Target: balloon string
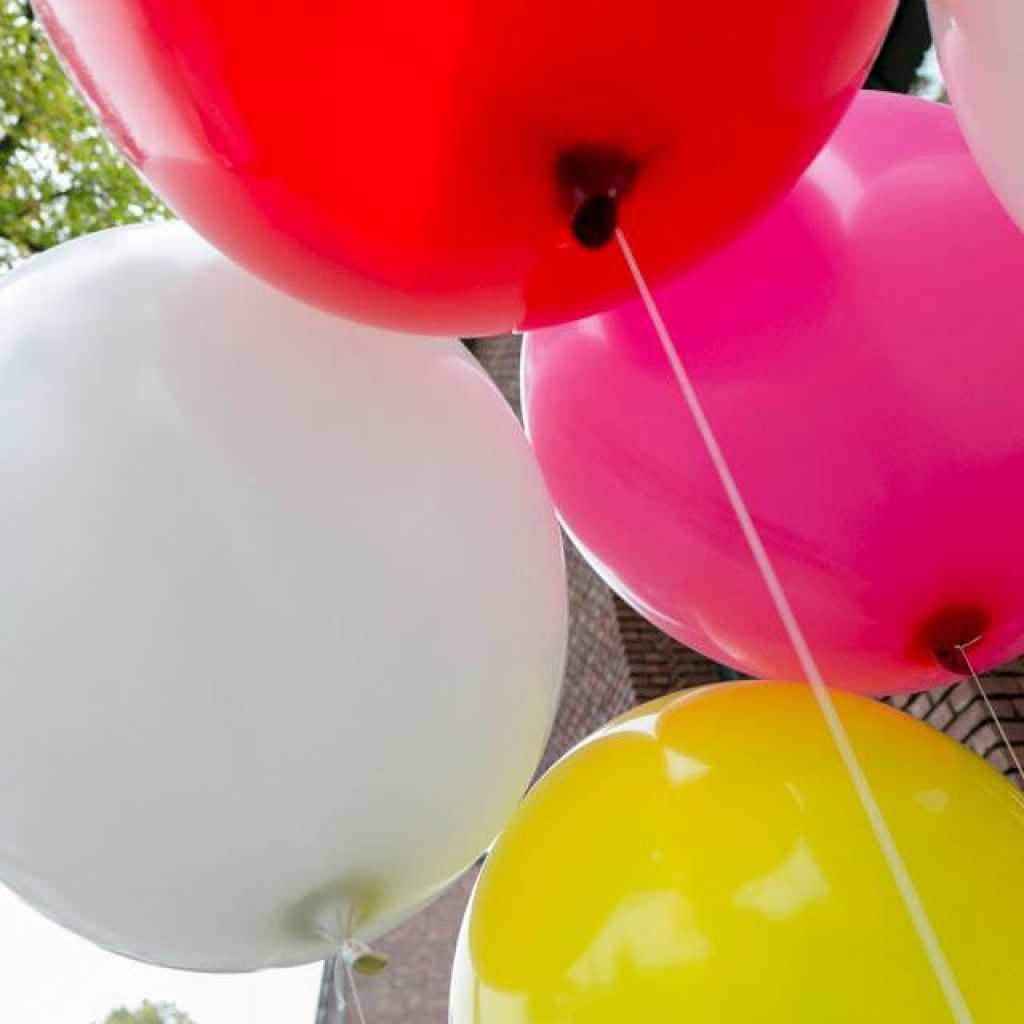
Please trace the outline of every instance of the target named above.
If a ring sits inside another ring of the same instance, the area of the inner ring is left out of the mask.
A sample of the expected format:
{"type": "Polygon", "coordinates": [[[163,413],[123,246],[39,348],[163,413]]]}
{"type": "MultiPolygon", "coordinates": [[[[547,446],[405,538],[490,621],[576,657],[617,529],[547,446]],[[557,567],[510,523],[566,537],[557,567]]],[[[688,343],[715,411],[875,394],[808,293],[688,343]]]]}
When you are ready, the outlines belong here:
{"type": "Polygon", "coordinates": [[[351,959],[343,948],[336,957],[335,964],[335,981],[337,1001],[340,1019],[339,1024],[345,1024],[345,1014],[347,1003],[345,996],[346,987],[350,995],[358,1024],[366,1024],[366,1019],[360,998],[351,959]],[[343,972],[343,977],[339,973],[339,964],[343,972]]]}
{"type": "Polygon", "coordinates": [[[332,969],[334,1005],[335,1009],[334,1024],[347,1024],[347,985],[344,966],[340,953],[333,958],[332,969]]]}
{"type": "Polygon", "coordinates": [[[978,641],[980,637],[968,643],[956,646],[982,699],[994,725],[1022,784],[1024,784],[1024,770],[1015,748],[1008,735],[967,653],[967,649],[978,641]]]}
{"type": "Polygon", "coordinates": [[[348,1013],[348,995],[350,995],[356,1018],[356,1024],[367,1024],[356,980],[356,973],[372,975],[380,972],[387,966],[388,957],[359,940],[352,937],[353,925],[353,907],[348,906],[338,908],[336,926],[322,932],[325,938],[333,938],[338,945],[333,964],[333,980],[334,998],[337,1011],[335,1024],[346,1024],[348,1013]]]}
{"type": "Polygon", "coordinates": [[[672,369],[680,390],[780,619],[846,769],[954,1020],[959,1024],[972,1024],[973,1018],[922,901],[856,753],[802,630],[688,373],[671,337],[623,231],[616,228],[616,239],[652,325],[672,369]]]}

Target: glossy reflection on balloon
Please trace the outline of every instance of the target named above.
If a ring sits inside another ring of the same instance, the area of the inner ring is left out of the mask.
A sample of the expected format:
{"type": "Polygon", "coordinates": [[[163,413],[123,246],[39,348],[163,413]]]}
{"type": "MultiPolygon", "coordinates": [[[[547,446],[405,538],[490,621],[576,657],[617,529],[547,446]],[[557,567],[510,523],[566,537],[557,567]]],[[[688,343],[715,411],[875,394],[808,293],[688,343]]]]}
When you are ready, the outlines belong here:
{"type": "Polygon", "coordinates": [[[102,18],[89,0],[38,0],[35,5],[57,48],[123,151],[170,204],[228,255],[302,299],[358,319],[430,333],[484,335],[569,319],[608,306],[629,292],[630,281],[609,241],[609,197],[621,208],[621,221],[644,247],[652,274],[694,262],[790,184],[822,145],[866,75],[893,11],[896,0],[831,0],[825,17],[819,0],[734,0],[727,9],[705,0],[519,0],[388,0],[361,3],[307,0],[296,22],[276,4],[226,0],[104,0],[102,18]],[[589,198],[588,214],[573,235],[574,216],[589,198]]]}
{"type": "MultiPolygon", "coordinates": [[[[908,98],[866,92],[791,195],[738,241],[656,293],[659,305],[828,683],[871,693],[919,689],[953,679],[964,670],[950,655],[967,642],[977,667],[990,667],[1018,654],[1024,645],[1024,581],[1015,570],[1024,521],[1024,346],[1024,238],[1000,208],[971,158],[949,108],[908,98]]],[[[686,644],[756,677],[800,677],[796,660],[644,309],[635,302],[608,314],[528,335],[524,352],[524,409],[531,439],[564,524],[601,574],[651,621],[686,644]]]]}
{"type": "MultiPolygon", "coordinates": [[[[702,689],[625,716],[560,761],[532,791],[492,851],[479,879],[457,949],[452,992],[452,1024],[618,1024],[629,1020],[652,1024],[748,1024],[753,1021],[903,1024],[947,1020],[945,1002],[810,690],[797,684],[743,683],[702,689]]],[[[860,697],[836,693],[836,702],[978,1024],[999,1024],[1015,1001],[1019,970],[1016,926],[1024,914],[1024,891],[1017,880],[1024,853],[1024,799],[1005,779],[964,747],[902,713],[860,697]]]]}

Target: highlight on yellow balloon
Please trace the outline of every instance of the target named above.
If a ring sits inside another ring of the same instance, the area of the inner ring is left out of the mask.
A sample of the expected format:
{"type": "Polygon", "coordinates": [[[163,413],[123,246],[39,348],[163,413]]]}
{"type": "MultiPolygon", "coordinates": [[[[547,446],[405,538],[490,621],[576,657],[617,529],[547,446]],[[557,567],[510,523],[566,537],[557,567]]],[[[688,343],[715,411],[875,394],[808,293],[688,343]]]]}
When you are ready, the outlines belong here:
{"type": "MultiPolygon", "coordinates": [[[[451,1024],[934,1024],[954,1019],[810,689],[794,683],[739,683],[696,690],[621,718],[562,759],[529,794],[488,858],[462,928],[452,982],[451,1024]]],[[[1024,796],[985,762],[941,733],[901,712],[866,698],[836,692],[834,699],[977,1024],[1001,1024],[1020,1002],[1020,930],[1024,917],[1024,796]]]]}

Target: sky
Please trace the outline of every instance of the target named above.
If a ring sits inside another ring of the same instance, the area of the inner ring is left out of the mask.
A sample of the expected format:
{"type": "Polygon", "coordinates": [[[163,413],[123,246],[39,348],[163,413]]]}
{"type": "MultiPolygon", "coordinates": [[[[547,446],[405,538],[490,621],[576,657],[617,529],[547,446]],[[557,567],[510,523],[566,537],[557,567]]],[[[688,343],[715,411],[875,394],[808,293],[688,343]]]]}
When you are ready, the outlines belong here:
{"type": "Polygon", "coordinates": [[[140,964],[106,952],[68,932],[36,913],[0,884],[0,1021],[4,1024],[100,1024],[112,1010],[121,1006],[135,1009],[144,1001],[174,1003],[198,1024],[314,1024],[322,964],[246,975],[206,975],[160,969],[140,964]]]}

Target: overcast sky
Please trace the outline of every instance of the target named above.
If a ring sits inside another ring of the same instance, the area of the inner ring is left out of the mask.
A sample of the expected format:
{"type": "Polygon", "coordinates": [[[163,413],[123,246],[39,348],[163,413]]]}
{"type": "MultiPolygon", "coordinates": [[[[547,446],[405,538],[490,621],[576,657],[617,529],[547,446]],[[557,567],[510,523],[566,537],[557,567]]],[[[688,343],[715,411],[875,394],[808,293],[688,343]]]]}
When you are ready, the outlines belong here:
{"type": "Polygon", "coordinates": [[[283,971],[268,971],[250,975],[214,976],[166,970],[145,966],[100,950],[39,916],[0,884],[0,1021],[4,1024],[99,1024],[112,1009],[125,1005],[133,1010],[145,1000],[173,1002],[198,1024],[314,1024],[321,971],[321,964],[283,971]]]}

